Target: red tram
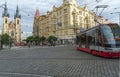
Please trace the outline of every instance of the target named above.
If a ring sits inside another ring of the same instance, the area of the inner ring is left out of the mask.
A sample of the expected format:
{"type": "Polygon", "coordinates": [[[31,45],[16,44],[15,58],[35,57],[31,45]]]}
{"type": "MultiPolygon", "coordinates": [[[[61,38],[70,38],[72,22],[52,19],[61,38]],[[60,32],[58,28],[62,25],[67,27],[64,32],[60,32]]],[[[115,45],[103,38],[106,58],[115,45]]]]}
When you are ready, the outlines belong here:
{"type": "Polygon", "coordinates": [[[81,32],[77,34],[77,41],[79,45],[78,44],[77,50],[79,50],[90,53],[94,55],[96,55],[108,58],[112,58],[114,57],[119,58],[120,56],[120,26],[117,24],[112,23],[108,24],[101,24],[85,31],[81,32]]]}

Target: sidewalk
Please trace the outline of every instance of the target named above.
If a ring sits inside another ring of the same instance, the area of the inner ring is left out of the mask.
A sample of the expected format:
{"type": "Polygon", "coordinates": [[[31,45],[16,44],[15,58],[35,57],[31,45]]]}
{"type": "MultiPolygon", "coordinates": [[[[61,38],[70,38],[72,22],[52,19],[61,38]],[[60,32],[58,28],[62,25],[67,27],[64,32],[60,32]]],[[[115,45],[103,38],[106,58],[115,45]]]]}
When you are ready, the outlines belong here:
{"type": "Polygon", "coordinates": [[[77,45],[58,45],[54,46],[30,46],[30,48],[27,46],[12,46],[11,48],[7,47],[5,47],[2,49],[0,49],[0,51],[7,50],[15,50],[22,49],[26,49],[39,48],[46,48],[57,47],[70,46],[74,46],[75,47],[77,45]]]}
{"type": "Polygon", "coordinates": [[[1,52],[3,50],[15,49],[18,49],[22,47],[20,46],[12,46],[11,48],[7,46],[5,47],[1,49],[0,48],[1,52]]]}

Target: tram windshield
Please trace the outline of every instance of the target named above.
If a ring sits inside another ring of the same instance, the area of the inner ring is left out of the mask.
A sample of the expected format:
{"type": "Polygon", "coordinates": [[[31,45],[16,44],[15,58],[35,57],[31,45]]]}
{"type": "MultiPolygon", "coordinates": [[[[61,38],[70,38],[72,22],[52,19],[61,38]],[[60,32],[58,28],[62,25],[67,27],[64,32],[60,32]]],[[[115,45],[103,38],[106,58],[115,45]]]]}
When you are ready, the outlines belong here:
{"type": "Polygon", "coordinates": [[[111,25],[107,25],[101,26],[101,31],[103,36],[104,44],[105,47],[113,47],[111,48],[116,47],[120,47],[120,26],[119,26],[116,24],[109,24],[111,25]]]}

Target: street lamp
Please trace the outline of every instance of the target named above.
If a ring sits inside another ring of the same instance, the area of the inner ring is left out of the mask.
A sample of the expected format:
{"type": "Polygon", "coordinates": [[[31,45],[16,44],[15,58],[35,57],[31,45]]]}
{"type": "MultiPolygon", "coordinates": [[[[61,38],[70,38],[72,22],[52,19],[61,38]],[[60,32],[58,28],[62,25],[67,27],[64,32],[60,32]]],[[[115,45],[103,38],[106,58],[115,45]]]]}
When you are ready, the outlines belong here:
{"type": "MultiPolygon", "coordinates": [[[[2,40],[1,35],[0,37],[0,50],[2,47],[2,42],[1,44],[2,40]]],[[[1,4],[3,5],[0,5],[0,8],[5,8],[2,6],[5,6],[5,4],[1,4]]]]}
{"type": "Polygon", "coordinates": [[[11,48],[11,38],[9,36],[9,48],[11,48]]]}
{"type": "Polygon", "coordinates": [[[1,39],[2,40],[0,35],[0,50],[2,47],[1,39]]]}
{"type": "Polygon", "coordinates": [[[120,24],[120,12],[114,12],[109,14],[119,14],[119,26],[120,24]]]}

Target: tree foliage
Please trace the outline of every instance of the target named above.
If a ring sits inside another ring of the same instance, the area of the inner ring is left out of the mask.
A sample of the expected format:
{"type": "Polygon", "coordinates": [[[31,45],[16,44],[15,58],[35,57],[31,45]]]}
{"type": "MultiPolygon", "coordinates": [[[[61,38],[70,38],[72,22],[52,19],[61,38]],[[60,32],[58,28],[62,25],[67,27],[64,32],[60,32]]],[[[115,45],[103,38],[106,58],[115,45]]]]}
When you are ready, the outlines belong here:
{"type": "Polygon", "coordinates": [[[12,41],[11,37],[7,34],[2,34],[1,37],[1,41],[2,45],[8,45],[12,43],[12,41]]]}
{"type": "Polygon", "coordinates": [[[34,36],[31,36],[27,37],[25,41],[28,42],[35,42],[40,43],[41,42],[45,42],[46,38],[44,36],[40,37],[38,36],[32,37],[34,36]]]}
{"type": "Polygon", "coordinates": [[[53,36],[49,36],[47,40],[49,41],[47,42],[50,42],[57,41],[57,37],[53,36]]]}
{"type": "Polygon", "coordinates": [[[41,38],[40,36],[40,41],[43,42],[45,42],[46,39],[43,35],[41,38]]]}
{"type": "Polygon", "coordinates": [[[35,36],[34,39],[35,42],[40,42],[40,37],[39,36],[35,36]]]}
{"type": "Polygon", "coordinates": [[[34,39],[34,37],[32,36],[30,36],[26,38],[26,42],[32,42],[34,39]]]}

